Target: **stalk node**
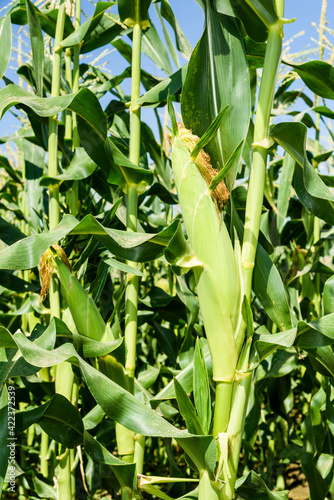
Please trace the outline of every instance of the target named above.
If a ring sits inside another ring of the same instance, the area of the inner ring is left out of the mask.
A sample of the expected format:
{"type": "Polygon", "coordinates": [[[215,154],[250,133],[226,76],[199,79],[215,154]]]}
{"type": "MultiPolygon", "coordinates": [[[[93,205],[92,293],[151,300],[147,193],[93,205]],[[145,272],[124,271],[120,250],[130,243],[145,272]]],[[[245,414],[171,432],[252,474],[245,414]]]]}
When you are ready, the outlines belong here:
{"type": "Polygon", "coordinates": [[[256,147],[260,147],[268,150],[269,149],[275,144],[275,142],[272,138],[268,137],[265,137],[263,140],[252,143],[252,147],[254,148],[256,147]]]}
{"type": "Polygon", "coordinates": [[[141,108],[141,104],[137,104],[133,105],[132,104],[131,102],[129,106],[130,107],[130,111],[133,112],[139,111],[141,108]]]}
{"type": "Polygon", "coordinates": [[[255,264],[251,262],[243,262],[242,265],[243,268],[248,269],[253,269],[255,264]]]}
{"type": "Polygon", "coordinates": [[[242,370],[236,370],[235,374],[236,374],[235,378],[236,382],[240,382],[243,379],[253,374],[253,370],[246,371],[242,370]]]}
{"type": "Polygon", "coordinates": [[[283,20],[284,19],[278,19],[280,20],[276,23],[270,26],[269,31],[269,32],[273,32],[277,33],[283,40],[284,35],[283,30],[283,25],[285,24],[283,20]]]}

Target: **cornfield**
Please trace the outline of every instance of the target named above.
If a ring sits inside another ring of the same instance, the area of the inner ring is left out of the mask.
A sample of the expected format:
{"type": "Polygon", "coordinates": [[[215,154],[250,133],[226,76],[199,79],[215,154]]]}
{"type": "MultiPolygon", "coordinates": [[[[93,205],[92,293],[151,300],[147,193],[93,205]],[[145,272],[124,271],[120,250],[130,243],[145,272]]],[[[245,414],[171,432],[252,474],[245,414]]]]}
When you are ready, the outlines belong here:
{"type": "Polygon", "coordinates": [[[186,19],[176,19],[173,0],[64,1],[16,0],[0,7],[0,108],[1,126],[16,119],[16,130],[1,137],[0,232],[0,490],[3,498],[25,500],[137,499],[188,500],[329,500],[334,498],[334,211],[333,140],[334,58],[333,31],[326,19],[327,1],[319,7],[316,45],[298,55],[290,52],[292,41],[284,42],[286,24],[284,0],[197,0],[189,8],[203,9],[204,26],[193,49],[183,30],[186,19]]]}

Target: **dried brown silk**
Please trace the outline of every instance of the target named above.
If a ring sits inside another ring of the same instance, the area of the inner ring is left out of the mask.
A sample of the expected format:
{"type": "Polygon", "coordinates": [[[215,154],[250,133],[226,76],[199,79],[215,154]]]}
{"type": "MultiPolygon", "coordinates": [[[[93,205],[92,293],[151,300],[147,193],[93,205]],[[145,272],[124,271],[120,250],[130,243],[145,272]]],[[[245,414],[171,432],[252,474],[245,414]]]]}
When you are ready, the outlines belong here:
{"type": "MultiPolygon", "coordinates": [[[[54,256],[50,248],[42,255],[40,262],[40,272],[41,290],[40,294],[42,303],[48,294],[51,282],[52,275],[56,272],[55,269],[54,256]]],[[[58,245],[53,245],[52,247],[57,253],[57,254],[65,264],[72,273],[71,265],[63,249],[58,245]]]]}
{"type": "MultiPolygon", "coordinates": [[[[211,158],[202,148],[194,162],[198,168],[201,174],[209,186],[211,182],[219,172],[219,171],[213,168],[211,164],[211,158]]],[[[212,195],[215,201],[218,211],[221,211],[229,199],[229,192],[223,179],[212,192],[212,195]]],[[[200,139],[198,136],[192,134],[191,130],[185,128],[183,124],[178,123],[178,133],[180,138],[188,148],[191,153],[200,139]]]]}

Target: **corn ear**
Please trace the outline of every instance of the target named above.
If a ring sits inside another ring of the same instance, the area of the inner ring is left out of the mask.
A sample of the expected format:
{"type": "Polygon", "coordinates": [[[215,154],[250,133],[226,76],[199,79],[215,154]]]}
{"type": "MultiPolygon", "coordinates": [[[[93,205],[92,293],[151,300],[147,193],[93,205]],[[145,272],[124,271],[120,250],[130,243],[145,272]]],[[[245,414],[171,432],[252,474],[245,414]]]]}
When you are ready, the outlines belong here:
{"type": "MultiPolygon", "coordinates": [[[[224,222],[221,218],[218,205],[209,188],[207,179],[203,174],[203,168],[212,167],[204,164],[203,159],[203,154],[192,160],[189,146],[193,141],[191,131],[182,130],[182,134],[174,137],[172,141],[172,167],[184,221],[190,245],[196,261],[202,264],[194,268],[200,307],[212,357],[213,371],[213,377],[215,381],[231,382],[234,378],[238,355],[238,350],[235,339],[240,316],[241,304],[241,290],[240,275],[232,242],[224,222]]],[[[208,162],[207,154],[204,158],[208,162]]]]}
{"type": "Polygon", "coordinates": [[[105,323],[98,309],[93,301],[88,295],[75,276],[70,271],[63,261],[59,257],[55,256],[54,258],[58,276],[61,284],[62,294],[69,308],[77,329],[80,334],[98,341],[107,342],[114,340],[110,329],[105,323]]]}

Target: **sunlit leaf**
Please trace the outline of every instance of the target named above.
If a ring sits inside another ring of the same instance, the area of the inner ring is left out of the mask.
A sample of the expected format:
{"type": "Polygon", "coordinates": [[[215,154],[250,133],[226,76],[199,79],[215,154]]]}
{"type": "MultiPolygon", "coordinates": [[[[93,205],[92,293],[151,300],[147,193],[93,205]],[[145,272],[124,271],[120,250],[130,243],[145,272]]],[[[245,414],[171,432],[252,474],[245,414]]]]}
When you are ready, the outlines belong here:
{"type": "Polygon", "coordinates": [[[0,18],[0,44],[3,49],[0,60],[0,79],[2,78],[7,68],[11,55],[11,51],[12,35],[10,17],[9,15],[0,18]]]}
{"type": "MultiPolygon", "coordinates": [[[[216,136],[207,147],[213,167],[221,170],[239,143],[246,138],[250,116],[250,96],[249,77],[245,51],[241,35],[234,19],[224,15],[218,14],[208,1],[205,29],[201,39],[193,51],[189,64],[186,80],[183,85],[181,104],[182,116],[186,127],[192,130],[194,134],[201,137],[221,110],[227,106],[229,107],[222,124],[216,136]],[[229,50],[225,50],[228,45],[229,50]],[[201,71],[197,71],[200,66],[201,71]]],[[[237,158],[227,175],[229,186],[233,186],[239,162],[237,158]]]]}
{"type": "Polygon", "coordinates": [[[290,64],[298,74],[311,91],[320,96],[329,99],[334,99],[334,67],[327,62],[315,60],[300,64],[290,64]]]}

